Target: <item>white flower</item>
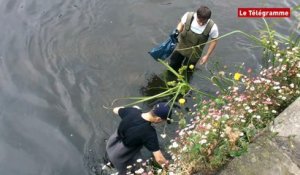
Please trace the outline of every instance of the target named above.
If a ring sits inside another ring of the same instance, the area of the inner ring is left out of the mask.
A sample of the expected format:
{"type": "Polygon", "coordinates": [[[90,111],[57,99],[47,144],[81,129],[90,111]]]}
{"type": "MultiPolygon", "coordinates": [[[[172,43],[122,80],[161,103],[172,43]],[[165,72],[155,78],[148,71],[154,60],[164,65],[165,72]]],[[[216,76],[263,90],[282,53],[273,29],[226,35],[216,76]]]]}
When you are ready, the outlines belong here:
{"type": "Polygon", "coordinates": [[[165,137],[166,139],[166,134],[161,134],[160,136],[164,139],[165,137]]]}
{"type": "Polygon", "coordinates": [[[278,86],[279,85],[281,84],[278,82],[274,82],[274,84],[278,86]]]}
{"type": "Polygon", "coordinates": [[[257,115],[256,118],[259,119],[262,117],[259,115],[257,115]]]}
{"type": "Polygon", "coordinates": [[[185,130],[181,130],[179,133],[179,136],[183,136],[185,134],[184,131],[185,130]]]}
{"type": "Polygon", "coordinates": [[[245,119],[241,119],[241,122],[245,123],[247,121],[245,119]]]}
{"type": "Polygon", "coordinates": [[[187,128],[192,129],[195,127],[194,123],[193,125],[191,125],[187,128]]]}
{"type": "Polygon", "coordinates": [[[142,161],[142,159],[137,159],[136,161],[137,163],[141,163],[142,161]]]}
{"type": "Polygon", "coordinates": [[[204,139],[199,142],[200,144],[204,144],[208,142],[206,141],[208,140],[204,139]]]}
{"type": "Polygon", "coordinates": [[[229,115],[227,114],[226,113],[223,117],[226,119],[229,119],[229,115]]]}
{"type": "Polygon", "coordinates": [[[270,111],[275,114],[278,112],[275,110],[270,111]]]}
{"type": "Polygon", "coordinates": [[[294,88],[295,87],[293,83],[291,83],[290,86],[292,88],[294,88]]]}
{"type": "Polygon", "coordinates": [[[251,91],[254,91],[255,89],[252,85],[250,88],[251,91]]]}
{"type": "Polygon", "coordinates": [[[142,168],[139,169],[134,172],[137,174],[142,174],[144,171],[144,169],[142,168]]]}
{"type": "Polygon", "coordinates": [[[177,160],[177,156],[173,155],[172,158],[173,160],[177,160]]]}
{"type": "Polygon", "coordinates": [[[278,59],[279,62],[282,62],[284,60],[282,59],[278,59]]]}
{"type": "Polygon", "coordinates": [[[299,73],[295,75],[298,76],[296,77],[300,78],[300,73],[299,73]]]}
{"type": "Polygon", "coordinates": [[[237,87],[233,87],[233,90],[236,91],[240,88],[237,87]]]}
{"type": "Polygon", "coordinates": [[[186,152],[185,151],[187,150],[187,146],[184,146],[182,149],[182,151],[186,152]]]}
{"type": "Polygon", "coordinates": [[[129,165],[125,168],[130,169],[133,167],[130,165],[129,165]]]}
{"type": "Polygon", "coordinates": [[[261,83],[261,80],[255,80],[252,82],[256,84],[261,83]]]}
{"type": "Polygon", "coordinates": [[[241,132],[240,135],[241,137],[244,136],[244,133],[241,132]]]}
{"type": "Polygon", "coordinates": [[[177,142],[173,142],[172,146],[173,148],[177,148],[179,145],[178,146],[177,142]]]}
{"type": "Polygon", "coordinates": [[[208,129],[211,129],[212,125],[211,127],[211,124],[209,124],[205,127],[208,129]]]}
{"type": "Polygon", "coordinates": [[[287,68],[286,64],[285,66],[284,64],[281,68],[281,70],[284,70],[284,72],[287,68]]]}

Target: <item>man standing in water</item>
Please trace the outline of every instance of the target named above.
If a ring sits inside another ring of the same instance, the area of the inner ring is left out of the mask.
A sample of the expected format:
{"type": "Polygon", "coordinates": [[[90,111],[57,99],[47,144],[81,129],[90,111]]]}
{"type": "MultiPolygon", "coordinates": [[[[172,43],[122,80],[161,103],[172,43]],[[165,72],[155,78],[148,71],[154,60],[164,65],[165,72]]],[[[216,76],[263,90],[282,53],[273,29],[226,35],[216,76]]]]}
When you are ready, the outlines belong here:
{"type": "Polygon", "coordinates": [[[133,107],[117,107],[113,109],[113,112],[121,117],[122,120],[118,128],[112,136],[108,139],[106,147],[107,154],[109,159],[113,165],[118,171],[120,175],[126,174],[128,164],[129,165],[133,165],[137,159],[141,158],[140,151],[144,145],[148,150],[152,152],[156,162],[163,166],[168,166],[168,162],[160,150],[157,135],[155,128],[150,123],[159,123],[165,121],[169,122],[170,117],[172,112],[167,104],[168,103],[157,103],[150,112],[143,113],[139,108],[133,107]]]}
{"type": "Polygon", "coordinates": [[[179,41],[175,49],[170,57],[170,61],[169,65],[174,69],[177,70],[183,65],[195,65],[199,62],[201,65],[206,63],[217,44],[217,38],[219,34],[217,26],[211,18],[211,11],[208,7],[204,6],[200,6],[196,13],[194,12],[188,12],[184,14],[175,31],[172,36],[176,37],[179,35],[178,39],[179,41]],[[205,45],[209,38],[213,39],[210,43],[206,54],[201,58],[203,49],[204,49],[205,45]]]}

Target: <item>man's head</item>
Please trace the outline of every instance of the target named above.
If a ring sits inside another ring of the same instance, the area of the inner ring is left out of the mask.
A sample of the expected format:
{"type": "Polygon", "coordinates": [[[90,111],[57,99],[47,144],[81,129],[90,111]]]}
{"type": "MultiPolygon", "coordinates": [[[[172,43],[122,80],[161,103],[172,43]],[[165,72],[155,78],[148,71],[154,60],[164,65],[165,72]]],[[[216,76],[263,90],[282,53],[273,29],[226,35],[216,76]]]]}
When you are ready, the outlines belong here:
{"type": "Polygon", "coordinates": [[[212,18],[211,17],[211,10],[206,6],[200,6],[197,11],[197,20],[198,24],[202,26],[203,25],[207,23],[208,19],[212,18]]]}
{"type": "MultiPolygon", "coordinates": [[[[153,106],[152,113],[152,114],[160,119],[165,120],[167,120],[167,123],[170,124],[171,114],[172,116],[172,111],[167,103],[163,102],[160,102],[153,106]]],[[[158,120],[155,122],[159,122],[162,120],[158,120]]]]}

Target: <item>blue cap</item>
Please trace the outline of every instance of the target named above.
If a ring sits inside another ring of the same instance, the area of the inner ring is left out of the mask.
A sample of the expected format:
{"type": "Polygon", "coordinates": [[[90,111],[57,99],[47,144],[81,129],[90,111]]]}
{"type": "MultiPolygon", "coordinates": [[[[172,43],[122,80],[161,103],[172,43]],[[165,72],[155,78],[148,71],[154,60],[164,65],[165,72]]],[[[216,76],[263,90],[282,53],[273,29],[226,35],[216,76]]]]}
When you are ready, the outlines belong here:
{"type": "Polygon", "coordinates": [[[159,102],[161,103],[156,103],[158,104],[154,105],[153,110],[152,110],[155,115],[163,119],[163,120],[167,120],[168,123],[170,123],[170,119],[172,114],[172,110],[170,110],[170,108],[168,104],[164,102],[159,102]]]}

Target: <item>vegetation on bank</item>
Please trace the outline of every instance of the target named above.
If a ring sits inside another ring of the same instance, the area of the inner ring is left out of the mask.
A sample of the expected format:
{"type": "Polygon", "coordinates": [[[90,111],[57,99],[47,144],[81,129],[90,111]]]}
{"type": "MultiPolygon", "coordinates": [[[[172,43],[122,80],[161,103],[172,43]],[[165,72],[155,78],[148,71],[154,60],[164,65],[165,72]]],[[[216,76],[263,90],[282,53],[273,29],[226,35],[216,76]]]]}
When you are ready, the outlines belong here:
{"type": "MultiPolygon", "coordinates": [[[[252,70],[245,67],[238,72],[230,73],[220,70],[209,78],[214,85],[220,88],[220,92],[213,96],[198,90],[187,82],[184,75],[188,69],[194,69],[194,65],[184,66],[178,73],[171,69],[165,62],[161,61],[177,78],[177,81],[166,82],[167,88],[164,92],[150,97],[134,98],[136,101],[128,105],[130,105],[171,95],[170,104],[178,103],[184,107],[187,95],[194,94],[191,98],[194,104],[188,113],[175,112],[179,119],[179,127],[176,138],[171,139],[168,151],[172,158],[171,164],[168,169],[160,169],[152,165],[148,159],[146,162],[138,162],[139,168],[135,174],[173,174],[180,175],[193,174],[199,172],[206,174],[213,174],[219,170],[223,165],[233,158],[241,155],[247,151],[248,146],[259,133],[282,111],[298,97],[300,96],[300,47],[299,36],[284,37],[270,28],[265,21],[266,26],[266,30],[261,31],[261,35],[257,37],[238,31],[231,32],[230,34],[237,33],[243,34],[255,42],[255,45],[263,49],[263,58],[266,68],[262,68],[258,73],[254,74],[252,70]]],[[[160,135],[164,138],[166,134],[160,135]]]]}
{"type": "MultiPolygon", "coordinates": [[[[213,173],[225,164],[229,159],[239,156],[247,151],[248,146],[256,135],[271,122],[274,118],[300,95],[300,51],[299,46],[287,46],[290,48],[279,49],[275,52],[273,58],[276,66],[271,66],[262,70],[258,76],[253,77],[239,74],[235,74],[237,83],[233,86],[229,87],[227,94],[220,94],[216,99],[212,99],[198,103],[196,100],[193,110],[187,114],[193,117],[190,123],[178,131],[178,136],[174,139],[172,139],[169,148],[169,152],[172,156],[173,163],[172,170],[175,174],[192,174],[199,171],[208,174],[213,173]]],[[[271,45],[277,47],[276,41],[271,45]]]]}
{"type": "Polygon", "coordinates": [[[222,71],[212,77],[212,82],[221,88],[221,92],[216,98],[207,100],[197,101],[199,98],[193,98],[195,101],[193,109],[187,114],[192,120],[188,124],[177,131],[178,135],[176,138],[172,139],[169,148],[169,152],[172,156],[173,162],[169,171],[175,174],[192,174],[197,172],[201,172],[205,174],[213,174],[232,158],[242,155],[258,133],[264,128],[282,111],[298,97],[300,96],[300,49],[299,38],[288,38],[281,35],[272,30],[266,24],[266,29],[256,41],[260,41],[259,45],[263,47],[264,53],[262,58],[269,65],[262,69],[258,75],[252,75],[252,69],[246,70],[247,75],[237,72],[234,74],[228,74],[222,71]],[[231,84],[230,86],[225,86],[231,84]]]}

